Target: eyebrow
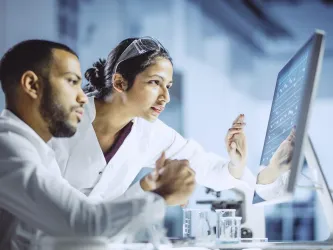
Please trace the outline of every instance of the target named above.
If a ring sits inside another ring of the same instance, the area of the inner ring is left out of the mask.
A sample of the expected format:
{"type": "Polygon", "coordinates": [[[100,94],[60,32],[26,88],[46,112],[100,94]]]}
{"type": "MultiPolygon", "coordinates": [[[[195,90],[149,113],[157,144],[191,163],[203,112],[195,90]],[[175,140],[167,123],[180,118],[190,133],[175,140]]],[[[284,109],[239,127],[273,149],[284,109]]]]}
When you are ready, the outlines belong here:
{"type": "MultiPolygon", "coordinates": [[[[165,78],[157,74],[153,74],[155,75],[151,75],[148,77],[155,77],[153,76],[161,78],[164,82],[165,78]]],[[[173,83],[172,79],[169,83],[173,83]]]]}
{"type": "Polygon", "coordinates": [[[72,74],[70,75],[74,75],[79,79],[77,80],[82,80],[82,78],[77,74],[73,72],[66,72],[62,75],[72,74]]]}

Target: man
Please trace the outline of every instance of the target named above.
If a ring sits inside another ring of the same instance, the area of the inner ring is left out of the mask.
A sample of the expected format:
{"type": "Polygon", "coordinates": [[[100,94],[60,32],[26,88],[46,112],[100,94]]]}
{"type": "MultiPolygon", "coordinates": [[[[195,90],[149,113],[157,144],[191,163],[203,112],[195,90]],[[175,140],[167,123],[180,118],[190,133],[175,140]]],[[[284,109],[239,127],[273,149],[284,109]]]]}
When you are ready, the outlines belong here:
{"type": "MultiPolygon", "coordinates": [[[[29,40],[18,44],[8,51],[1,60],[0,69],[0,79],[6,101],[6,107],[0,117],[0,249],[23,249],[29,246],[23,246],[40,230],[47,234],[58,236],[88,235],[113,236],[124,231],[131,223],[135,223],[135,217],[148,216],[145,212],[148,207],[154,211],[153,215],[156,220],[161,220],[164,214],[164,202],[156,196],[147,193],[143,196],[137,197],[131,200],[123,198],[115,201],[107,201],[100,202],[90,199],[71,186],[62,177],[53,152],[46,143],[53,137],[68,137],[73,136],[83,115],[83,105],[88,101],[81,88],[81,76],[80,65],[77,55],[70,49],[62,44],[41,40],[29,40]]],[[[162,157],[157,163],[159,168],[164,168],[163,174],[158,181],[159,185],[153,192],[163,197],[167,202],[171,203],[175,200],[185,203],[194,188],[194,175],[186,161],[165,161],[162,157]]]]}

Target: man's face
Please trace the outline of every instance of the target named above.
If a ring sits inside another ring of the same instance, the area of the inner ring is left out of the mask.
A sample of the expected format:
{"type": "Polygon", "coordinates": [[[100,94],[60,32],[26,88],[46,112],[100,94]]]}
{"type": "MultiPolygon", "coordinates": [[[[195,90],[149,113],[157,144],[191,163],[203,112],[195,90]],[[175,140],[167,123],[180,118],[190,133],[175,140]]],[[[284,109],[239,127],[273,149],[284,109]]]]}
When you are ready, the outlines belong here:
{"type": "Polygon", "coordinates": [[[87,102],[87,98],[81,88],[81,73],[79,60],[76,56],[66,51],[58,49],[53,49],[53,58],[50,63],[49,77],[43,79],[43,92],[39,108],[42,116],[47,123],[51,134],[55,137],[70,137],[74,135],[77,129],[78,124],[81,120],[83,115],[83,105],[87,102]]]}

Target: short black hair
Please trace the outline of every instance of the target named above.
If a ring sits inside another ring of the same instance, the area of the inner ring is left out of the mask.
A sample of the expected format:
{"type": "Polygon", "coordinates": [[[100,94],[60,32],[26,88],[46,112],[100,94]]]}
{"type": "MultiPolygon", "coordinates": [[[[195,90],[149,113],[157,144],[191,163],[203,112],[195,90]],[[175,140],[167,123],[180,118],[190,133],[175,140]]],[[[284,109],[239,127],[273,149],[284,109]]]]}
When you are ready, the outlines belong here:
{"type": "Polygon", "coordinates": [[[15,45],[6,52],[2,58],[0,64],[0,79],[2,88],[6,96],[7,96],[11,93],[13,88],[17,87],[16,83],[18,83],[23,73],[30,70],[38,74],[49,73],[49,66],[52,59],[52,49],[60,49],[68,52],[78,57],[76,53],[71,49],[67,46],[63,44],[51,41],[34,39],[35,40],[26,40],[19,43],[15,45]]]}

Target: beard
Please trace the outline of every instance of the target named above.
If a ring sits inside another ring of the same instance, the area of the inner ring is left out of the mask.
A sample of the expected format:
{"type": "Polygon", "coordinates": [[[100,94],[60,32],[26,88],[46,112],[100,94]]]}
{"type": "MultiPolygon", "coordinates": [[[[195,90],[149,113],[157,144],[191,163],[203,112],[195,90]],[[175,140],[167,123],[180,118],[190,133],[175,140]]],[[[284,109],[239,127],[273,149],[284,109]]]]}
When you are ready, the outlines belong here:
{"type": "Polygon", "coordinates": [[[70,111],[66,111],[62,104],[60,104],[53,92],[51,85],[47,79],[44,79],[44,84],[43,95],[41,99],[41,103],[39,109],[42,116],[45,121],[46,121],[49,131],[53,137],[72,137],[76,132],[77,128],[70,124],[70,120],[69,117],[71,113],[76,108],[72,108],[70,111]]]}

